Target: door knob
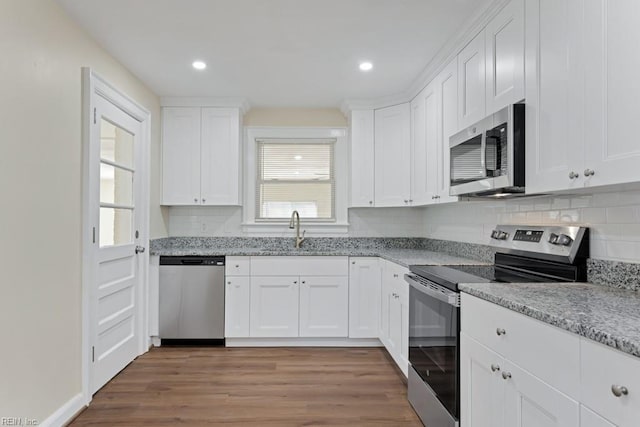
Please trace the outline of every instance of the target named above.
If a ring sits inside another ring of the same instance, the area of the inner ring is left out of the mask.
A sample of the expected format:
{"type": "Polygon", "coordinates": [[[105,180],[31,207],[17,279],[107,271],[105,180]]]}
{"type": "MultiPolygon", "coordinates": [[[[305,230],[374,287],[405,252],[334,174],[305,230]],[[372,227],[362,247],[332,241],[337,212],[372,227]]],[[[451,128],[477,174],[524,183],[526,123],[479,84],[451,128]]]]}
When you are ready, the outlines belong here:
{"type": "Polygon", "coordinates": [[[145,247],[140,246],[136,246],[135,251],[136,254],[143,253],[145,252],[145,247]]]}

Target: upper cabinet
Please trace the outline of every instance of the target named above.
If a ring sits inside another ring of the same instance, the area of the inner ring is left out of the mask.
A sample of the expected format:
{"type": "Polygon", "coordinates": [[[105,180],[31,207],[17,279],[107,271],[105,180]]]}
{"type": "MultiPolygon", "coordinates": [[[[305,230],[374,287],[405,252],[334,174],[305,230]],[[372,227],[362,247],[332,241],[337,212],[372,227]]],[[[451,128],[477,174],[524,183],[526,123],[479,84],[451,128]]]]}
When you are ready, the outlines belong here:
{"type": "Polygon", "coordinates": [[[412,162],[411,167],[412,172],[411,185],[411,205],[417,206],[435,203],[438,189],[437,181],[438,175],[438,153],[439,135],[438,118],[439,114],[438,107],[440,95],[436,83],[432,81],[411,103],[411,158],[412,162]]]}
{"type": "Polygon", "coordinates": [[[621,1],[533,0],[526,3],[526,84],[527,193],[535,193],[633,182],[640,180],[640,156],[635,129],[636,101],[640,95],[640,85],[635,72],[640,66],[640,54],[633,43],[640,38],[640,3],[631,0],[621,1]]]}
{"type": "Polygon", "coordinates": [[[439,92],[438,102],[438,123],[439,127],[438,140],[436,145],[437,159],[437,187],[435,200],[441,203],[457,201],[457,196],[450,196],[450,162],[449,137],[458,131],[458,100],[457,69],[457,59],[455,59],[445,67],[435,79],[436,90],[439,92]]]}
{"type": "Polygon", "coordinates": [[[162,114],[162,148],[163,168],[162,179],[163,183],[162,204],[167,205],[240,205],[241,172],[240,110],[236,108],[164,107],[162,114]]]}
{"type": "Polygon", "coordinates": [[[351,176],[350,189],[350,207],[374,207],[374,110],[355,110],[350,113],[351,166],[350,171],[351,176]]]}
{"type": "Polygon", "coordinates": [[[458,55],[458,95],[459,127],[462,128],[469,126],[485,117],[485,79],[486,71],[485,67],[486,63],[485,52],[485,32],[480,32],[458,55]]]}
{"type": "Polygon", "coordinates": [[[521,101],[524,97],[524,0],[511,0],[485,28],[486,64],[486,115],[493,114],[509,104],[521,101]]]}
{"type": "Polygon", "coordinates": [[[410,182],[411,178],[410,163],[410,147],[411,143],[410,132],[410,104],[406,103],[390,107],[375,110],[375,156],[374,167],[375,177],[374,181],[375,191],[375,205],[379,207],[398,206],[408,206],[410,202],[410,182]]]}

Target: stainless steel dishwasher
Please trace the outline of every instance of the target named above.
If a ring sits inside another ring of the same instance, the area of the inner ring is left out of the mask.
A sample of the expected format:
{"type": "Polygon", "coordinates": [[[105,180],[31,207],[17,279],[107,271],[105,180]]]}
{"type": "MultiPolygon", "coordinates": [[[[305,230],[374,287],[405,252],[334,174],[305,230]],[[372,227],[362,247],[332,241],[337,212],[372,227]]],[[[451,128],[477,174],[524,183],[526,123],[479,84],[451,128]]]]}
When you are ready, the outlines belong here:
{"type": "Polygon", "coordinates": [[[167,345],[185,344],[190,345],[224,345],[225,258],[217,256],[160,256],[159,296],[159,332],[162,344],[167,345]]]}

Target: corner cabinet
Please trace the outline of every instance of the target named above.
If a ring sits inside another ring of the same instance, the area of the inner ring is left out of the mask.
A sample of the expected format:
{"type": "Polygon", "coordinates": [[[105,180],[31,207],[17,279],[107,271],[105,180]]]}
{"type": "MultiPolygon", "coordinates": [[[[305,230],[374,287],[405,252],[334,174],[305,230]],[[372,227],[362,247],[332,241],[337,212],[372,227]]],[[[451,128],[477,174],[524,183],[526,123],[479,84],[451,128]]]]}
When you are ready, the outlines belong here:
{"type": "Polygon", "coordinates": [[[241,127],[240,110],[236,108],[192,107],[163,107],[162,116],[162,205],[240,205],[241,171],[241,155],[240,132],[241,127]]]}
{"type": "Polygon", "coordinates": [[[374,181],[375,199],[375,205],[379,207],[410,206],[411,183],[410,152],[411,148],[410,125],[410,103],[406,103],[390,107],[375,110],[375,177],[374,181]]]}

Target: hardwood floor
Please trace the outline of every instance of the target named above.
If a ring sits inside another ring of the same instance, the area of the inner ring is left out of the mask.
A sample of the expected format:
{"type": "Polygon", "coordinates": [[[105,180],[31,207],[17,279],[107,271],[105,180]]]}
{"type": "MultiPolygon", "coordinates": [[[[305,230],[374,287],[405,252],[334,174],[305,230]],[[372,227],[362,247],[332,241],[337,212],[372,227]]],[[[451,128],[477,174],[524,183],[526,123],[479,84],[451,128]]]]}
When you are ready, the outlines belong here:
{"type": "Polygon", "coordinates": [[[422,426],[406,398],[406,384],[382,348],[154,348],[137,359],[95,395],[91,405],[72,422],[72,426],[104,425],[117,426],[152,425],[209,425],[232,424],[246,426],[305,426],[310,425],[355,426],[359,425],[422,426]]]}

